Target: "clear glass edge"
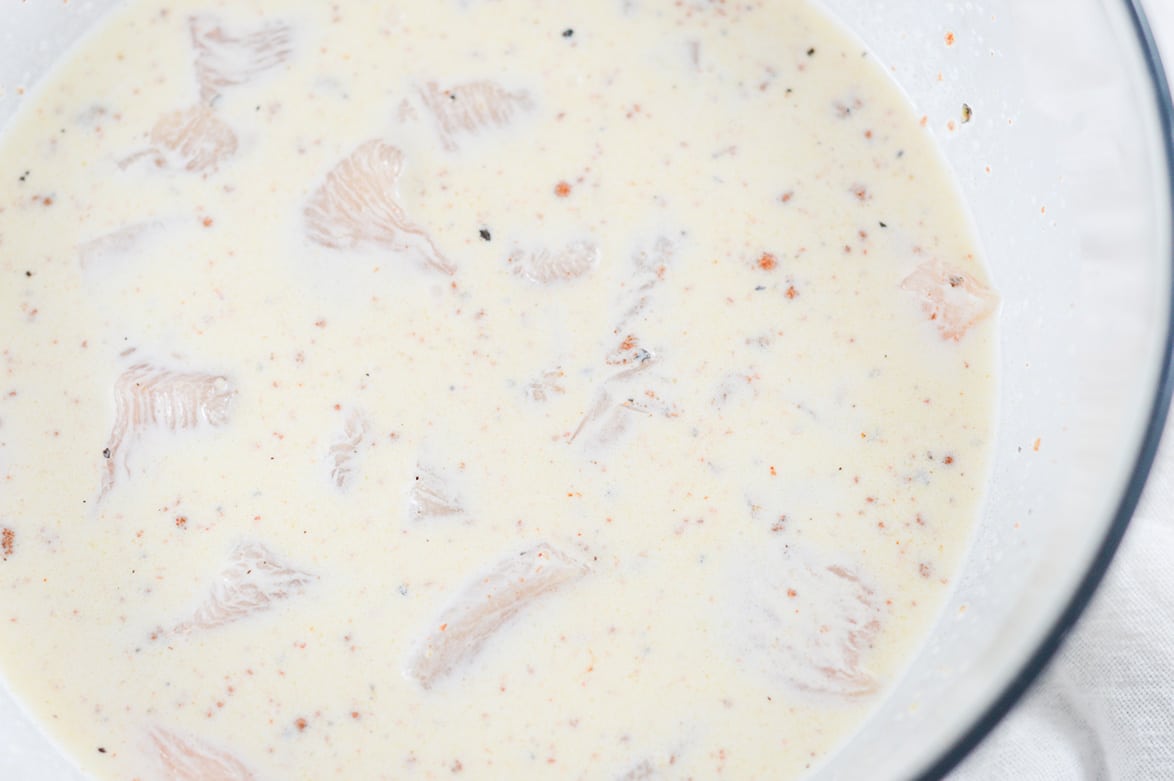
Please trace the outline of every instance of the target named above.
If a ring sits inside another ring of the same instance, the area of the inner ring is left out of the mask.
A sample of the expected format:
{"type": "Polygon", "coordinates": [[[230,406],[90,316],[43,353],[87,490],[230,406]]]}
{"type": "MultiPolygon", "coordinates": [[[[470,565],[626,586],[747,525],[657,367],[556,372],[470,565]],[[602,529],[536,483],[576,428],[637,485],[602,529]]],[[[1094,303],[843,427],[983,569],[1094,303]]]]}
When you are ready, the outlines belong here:
{"type": "MultiPolygon", "coordinates": [[[[916,781],[936,781],[943,778],[986,738],[1021,698],[1053,659],[1067,635],[1076,624],[1108,570],[1128,527],[1145,486],[1156,456],[1169,410],[1174,381],[1172,362],[1174,355],[1174,277],[1172,273],[1170,288],[1167,292],[1171,305],[1168,311],[1162,359],[1146,429],[1139,446],[1131,474],[1108,529],[1079,586],[1037,648],[999,695],[960,737],[925,769],[915,777],[916,781]]],[[[1169,201],[1168,221],[1174,226],[1174,105],[1159,50],[1140,0],[1123,0],[1150,76],[1150,82],[1160,124],[1161,144],[1166,160],[1166,185],[1169,201]]],[[[1174,271],[1174,249],[1172,245],[1169,263],[1174,271]]]]}

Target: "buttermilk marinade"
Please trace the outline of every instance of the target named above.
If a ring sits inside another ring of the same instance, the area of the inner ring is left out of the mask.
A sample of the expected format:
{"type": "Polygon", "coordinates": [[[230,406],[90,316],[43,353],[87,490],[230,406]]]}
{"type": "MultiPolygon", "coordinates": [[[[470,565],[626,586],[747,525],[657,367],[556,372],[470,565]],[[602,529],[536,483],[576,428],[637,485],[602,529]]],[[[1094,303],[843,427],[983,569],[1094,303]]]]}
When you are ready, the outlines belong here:
{"type": "Polygon", "coordinates": [[[436,2],[133,0],[110,15],[22,104],[0,146],[0,666],[10,686],[87,772],[100,779],[545,778],[784,778],[801,774],[854,729],[910,659],[943,601],[976,515],[989,452],[995,305],[963,208],[927,129],[862,45],[805,2],[446,0],[436,2]]]}

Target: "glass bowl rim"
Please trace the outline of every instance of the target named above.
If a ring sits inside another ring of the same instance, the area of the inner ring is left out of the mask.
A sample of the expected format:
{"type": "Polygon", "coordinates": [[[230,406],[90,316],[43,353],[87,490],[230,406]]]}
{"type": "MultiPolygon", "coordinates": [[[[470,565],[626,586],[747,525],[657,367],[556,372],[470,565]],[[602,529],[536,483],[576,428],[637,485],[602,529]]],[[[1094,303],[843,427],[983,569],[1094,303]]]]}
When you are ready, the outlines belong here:
{"type": "MultiPolygon", "coordinates": [[[[1156,456],[1169,409],[1174,382],[1171,359],[1174,354],[1174,277],[1172,273],[1170,288],[1167,292],[1171,305],[1166,324],[1160,371],[1145,430],[1138,447],[1128,481],[1094,557],[1067,603],[1040,643],[996,698],[950,747],[941,752],[918,777],[918,781],[932,781],[943,778],[985,739],[1023,696],[1049,664],[1089,603],[1108,570],[1124,536],[1145,486],[1156,456]]],[[[1174,106],[1158,46],[1140,0],[1121,0],[1125,7],[1136,42],[1145,61],[1151,95],[1157,106],[1162,149],[1166,158],[1165,177],[1171,206],[1166,218],[1174,227],[1174,106]]],[[[1169,263],[1174,271],[1174,249],[1172,245],[1169,263]]]]}

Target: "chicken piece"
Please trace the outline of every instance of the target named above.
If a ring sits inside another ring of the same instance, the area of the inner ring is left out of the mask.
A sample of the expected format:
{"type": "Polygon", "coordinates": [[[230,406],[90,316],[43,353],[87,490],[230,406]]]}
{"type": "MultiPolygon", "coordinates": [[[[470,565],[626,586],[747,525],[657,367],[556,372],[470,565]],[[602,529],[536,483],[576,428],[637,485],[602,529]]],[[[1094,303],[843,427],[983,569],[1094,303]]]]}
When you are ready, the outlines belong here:
{"type": "Polygon", "coordinates": [[[369,445],[367,441],[369,430],[367,423],[361,414],[352,410],[345,418],[343,429],[330,447],[327,458],[330,468],[330,480],[338,489],[347,489],[356,477],[357,469],[363,453],[369,445]]]}
{"type": "Polygon", "coordinates": [[[102,479],[103,495],[113,487],[119,466],[129,474],[127,453],[132,442],[148,427],[173,431],[188,430],[204,426],[220,426],[226,423],[236,391],[226,377],[200,372],[182,372],[156,366],[150,363],[138,363],[126,370],[116,381],[113,392],[115,404],[115,421],[103,455],[105,463],[102,479]]]}
{"type": "Polygon", "coordinates": [[[592,241],[575,241],[560,249],[554,251],[544,248],[532,251],[515,250],[507,260],[514,274],[533,283],[548,285],[576,279],[588,274],[598,265],[600,254],[598,246],[592,241]]]}
{"type": "Polygon", "coordinates": [[[202,101],[209,104],[225,87],[241,85],[254,80],[264,73],[286,62],[293,55],[292,30],[288,24],[278,21],[265,23],[250,31],[235,35],[225,30],[217,18],[206,15],[199,15],[189,18],[189,29],[195,54],[195,71],[202,101]]]}
{"type": "Polygon", "coordinates": [[[530,604],[585,575],[588,571],[585,565],[545,543],[540,543],[519,552],[509,554],[497,561],[492,568],[464,587],[435,620],[432,628],[417,643],[408,656],[404,674],[427,689],[442,681],[481,652],[486,643],[530,604]]]}
{"type": "Polygon", "coordinates": [[[256,776],[232,754],[190,737],[186,737],[157,726],[148,730],[147,738],[157,756],[165,781],[255,781],[256,776]]]}
{"type": "Polygon", "coordinates": [[[411,521],[423,521],[462,514],[464,510],[459,496],[440,471],[419,463],[409,490],[408,505],[408,516],[411,521]]]}
{"type": "Polygon", "coordinates": [[[799,692],[854,697],[872,694],[880,684],[864,665],[863,657],[880,633],[884,600],[852,567],[818,561],[791,544],[784,550],[770,545],[738,561],[736,594],[730,612],[740,624],[737,633],[744,661],[758,668],[763,674],[799,692]]]}
{"type": "Polygon", "coordinates": [[[332,169],[312,195],[304,210],[306,234],[311,241],[331,249],[352,249],[370,246],[401,252],[417,251],[427,264],[447,274],[455,273],[455,268],[440,252],[425,231],[408,220],[397,200],[397,187],[404,163],[403,153],[396,147],[378,140],[370,140],[361,145],[332,169]]]}
{"type": "Polygon", "coordinates": [[[443,90],[434,82],[430,82],[419,92],[426,108],[434,117],[443,146],[450,151],[458,149],[454,137],[462,133],[475,134],[483,130],[503,127],[511,121],[517,113],[532,108],[533,102],[525,91],[509,92],[493,82],[481,80],[462,84],[443,90]]]}
{"type": "Polygon", "coordinates": [[[597,393],[590,407],[571,436],[569,441],[574,442],[580,438],[585,439],[591,448],[605,447],[618,441],[636,420],[655,417],[676,418],[682,414],[677,405],[662,398],[653,387],[663,379],[647,371],[655,362],[655,358],[645,351],[646,357],[637,360],[633,366],[618,373],[606,381],[597,393]]]}
{"type": "Polygon", "coordinates": [[[651,250],[641,250],[634,254],[632,260],[632,273],[621,294],[621,315],[614,330],[617,334],[635,330],[635,322],[651,303],[653,294],[663,281],[675,255],[675,247],[672,242],[662,237],[656,242],[651,250]]]}
{"type": "Polygon", "coordinates": [[[77,248],[80,263],[83,269],[93,268],[134,252],[147,242],[149,238],[162,231],[163,225],[160,221],[145,221],[127,225],[79,244],[77,248]]]}
{"type": "Polygon", "coordinates": [[[206,175],[237,153],[238,143],[236,133],[209,108],[202,106],[172,111],[159,117],[150,133],[150,147],[136,153],[121,161],[119,167],[126,168],[143,157],[152,157],[156,168],[181,170],[191,173],[201,173],[206,175]]]}
{"type": "Polygon", "coordinates": [[[283,563],[262,542],[246,541],[237,545],[232,551],[225,566],[212,583],[209,594],[190,618],[179,623],[173,630],[180,634],[216,628],[272,609],[276,603],[300,595],[315,580],[316,576],[283,563]]]}
{"type": "Polygon", "coordinates": [[[988,287],[977,279],[963,272],[947,268],[937,258],[921,264],[901,282],[901,289],[910,292],[919,302],[926,317],[935,324],[944,340],[959,341],[974,326],[991,315],[997,308],[998,296],[988,287]]]}
{"type": "Polygon", "coordinates": [[[565,373],[560,367],[543,372],[541,376],[529,383],[525,388],[525,394],[528,399],[535,402],[547,402],[553,394],[565,394],[566,388],[561,384],[565,377],[565,373]]]}

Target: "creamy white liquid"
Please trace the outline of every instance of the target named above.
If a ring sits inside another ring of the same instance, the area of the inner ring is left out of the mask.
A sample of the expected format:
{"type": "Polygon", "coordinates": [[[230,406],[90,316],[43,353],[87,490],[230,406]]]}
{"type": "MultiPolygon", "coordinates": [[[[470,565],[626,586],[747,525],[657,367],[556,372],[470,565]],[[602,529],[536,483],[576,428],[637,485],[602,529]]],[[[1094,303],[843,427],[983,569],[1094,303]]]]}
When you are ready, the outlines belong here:
{"type": "Polygon", "coordinates": [[[940,606],[976,516],[991,430],[994,304],[957,194],[920,119],[861,46],[805,2],[367,2],[136,0],[114,14],[28,100],[0,146],[0,476],[0,667],[12,688],[86,770],[101,779],[784,778],[801,774],[851,733],[910,659],[940,606]]]}

